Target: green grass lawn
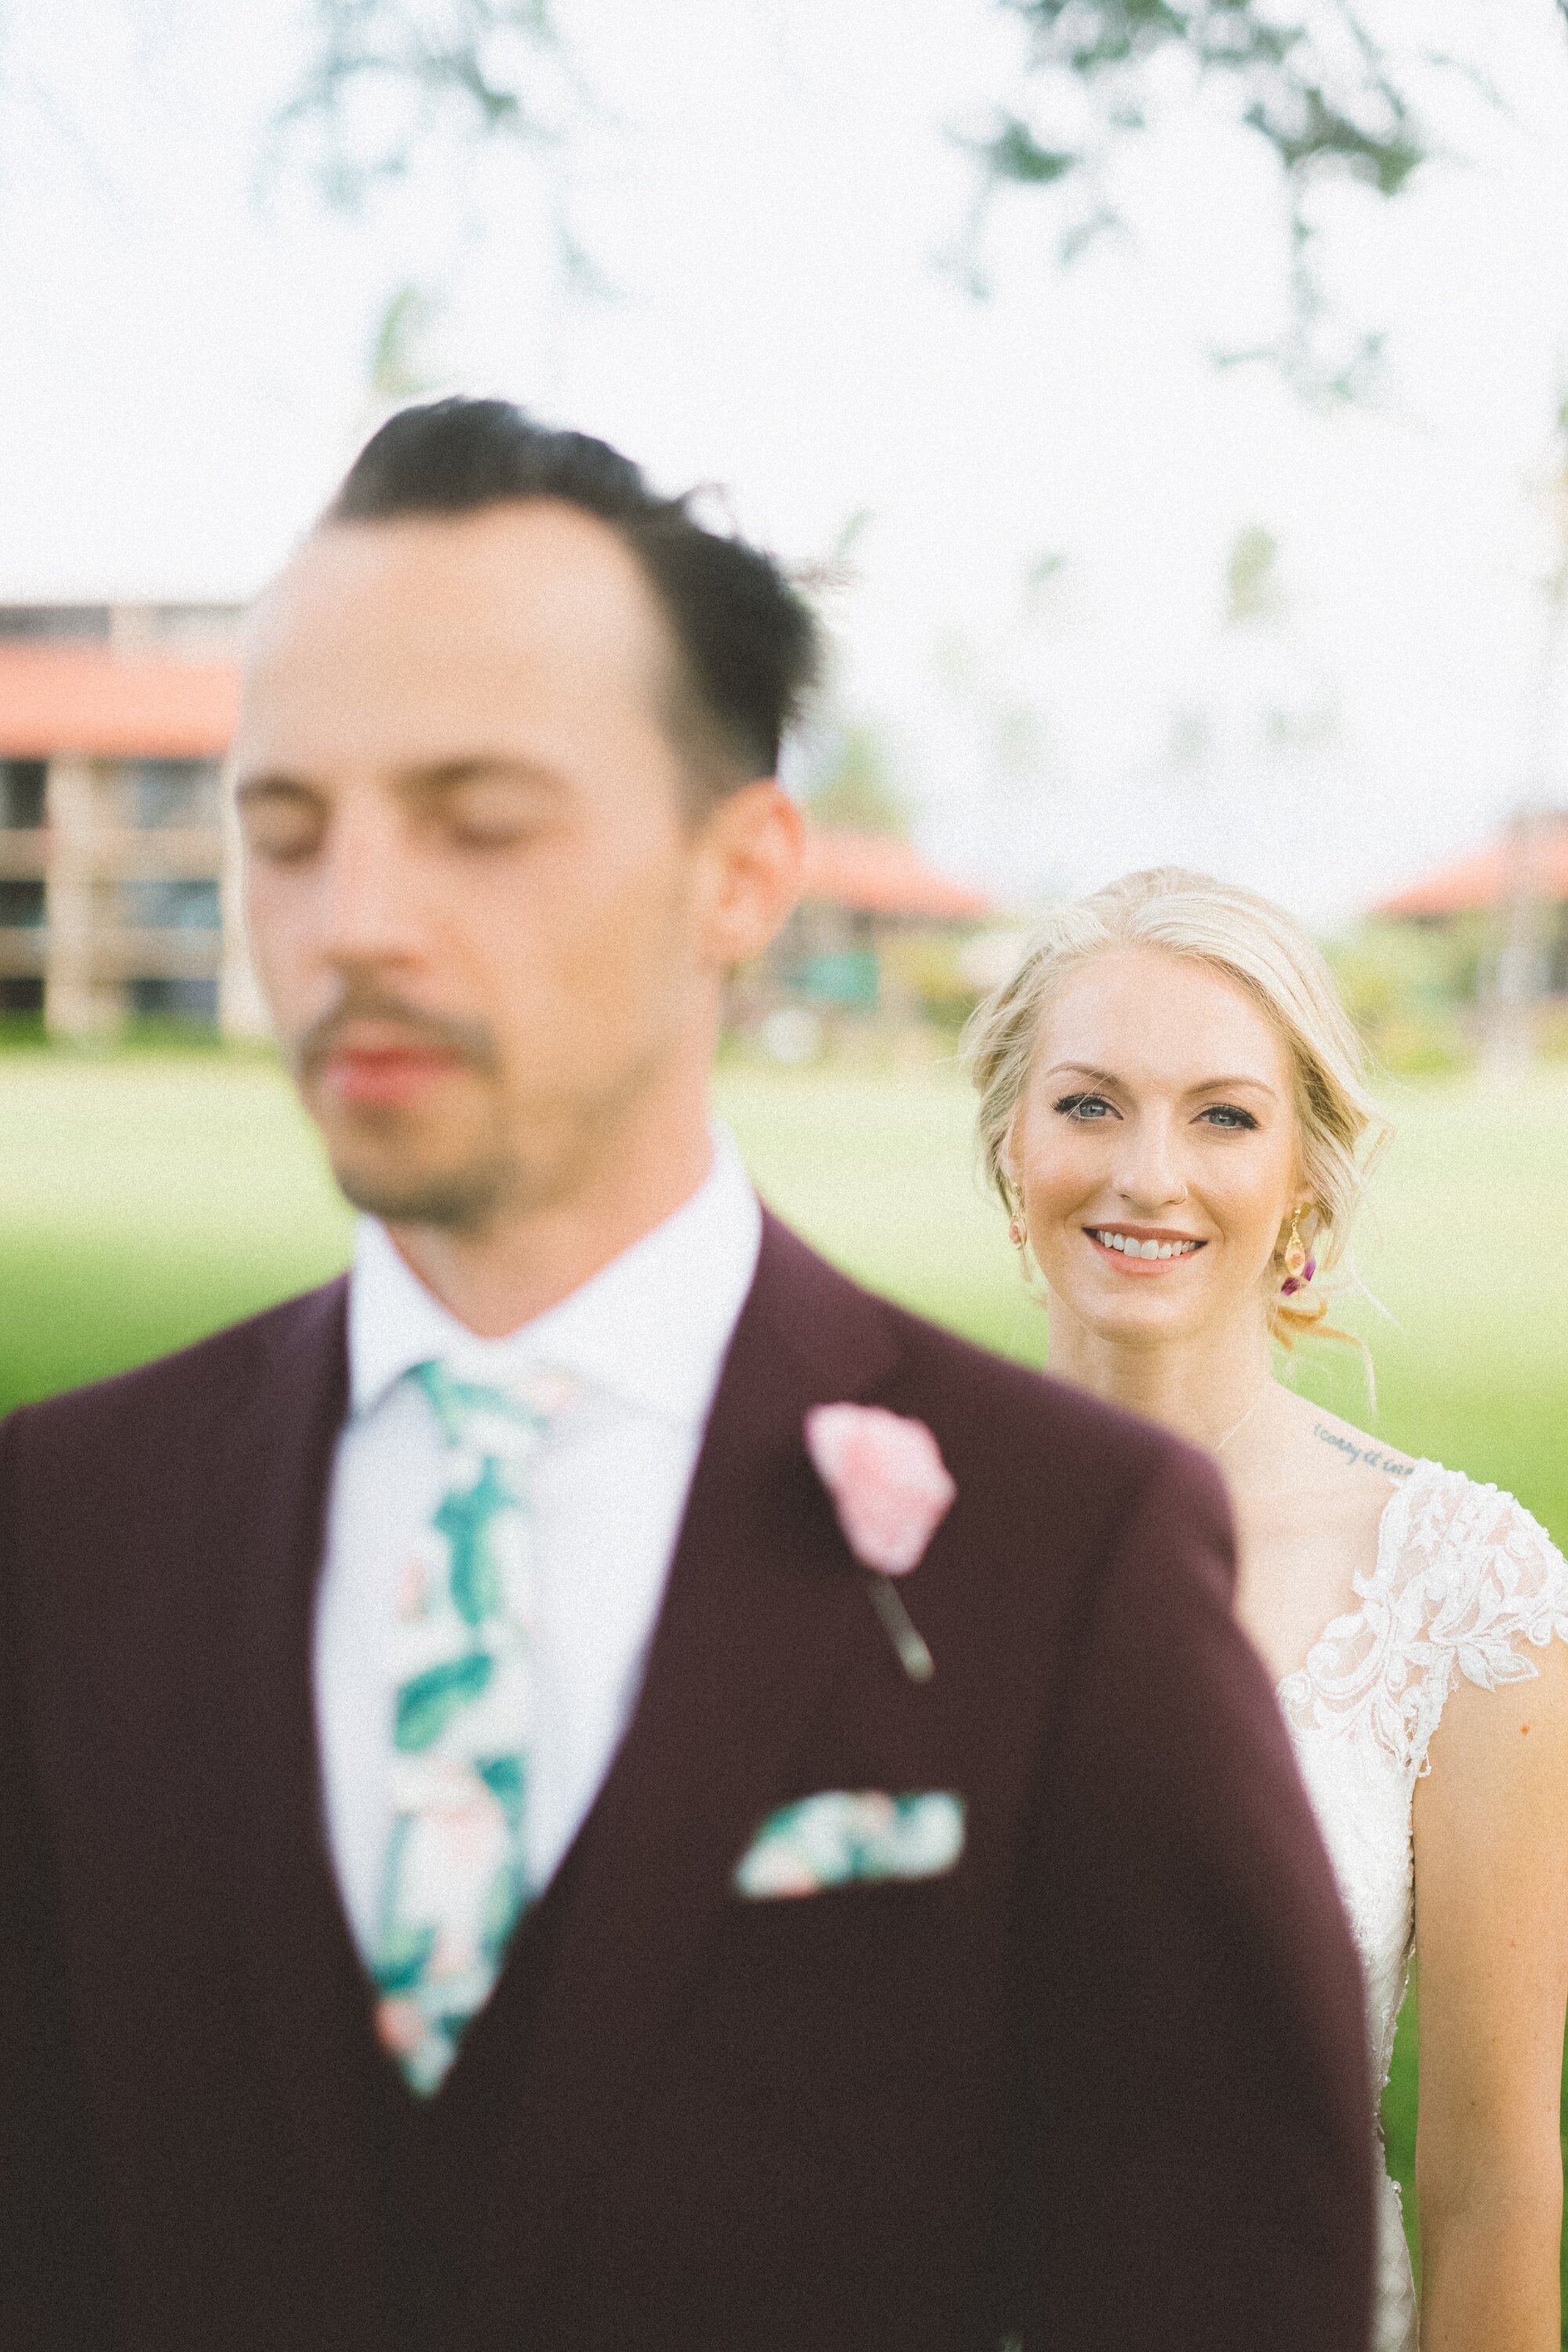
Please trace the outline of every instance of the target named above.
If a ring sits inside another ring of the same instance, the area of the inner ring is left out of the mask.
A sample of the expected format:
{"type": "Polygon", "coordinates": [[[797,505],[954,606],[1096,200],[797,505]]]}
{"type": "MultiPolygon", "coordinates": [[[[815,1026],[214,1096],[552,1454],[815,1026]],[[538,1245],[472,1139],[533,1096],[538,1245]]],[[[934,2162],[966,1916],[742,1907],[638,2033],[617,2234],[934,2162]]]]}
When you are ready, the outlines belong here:
{"type": "MultiPolygon", "coordinates": [[[[0,1408],[95,1378],[164,1351],[331,1274],[345,1261],[351,1225],[283,1078],[268,1061],[190,1054],[90,1060],[16,1052],[0,1055],[0,1408]]],[[[1455,1086],[1392,1098],[1399,1137],[1376,1179],[1360,1269],[1384,1311],[1352,1298],[1341,1316],[1372,1344],[1379,1390],[1373,1415],[1354,1354],[1320,1346],[1298,1374],[1308,1391],[1398,1444],[1511,1488],[1568,1544],[1568,1073],[1518,1087],[1455,1086]]],[[[951,1073],[901,1078],[836,1072],[784,1075],[729,1069],[720,1097],[766,1198],[809,1238],[859,1277],[1000,1350],[1038,1362],[1046,1341],[1040,1312],[1022,1295],[998,1209],[981,1199],[971,1174],[969,1096],[951,1073]]],[[[1391,2164],[1410,2188],[1415,2100],[1413,2021],[1402,2032],[1386,2110],[1391,2164]]]]}

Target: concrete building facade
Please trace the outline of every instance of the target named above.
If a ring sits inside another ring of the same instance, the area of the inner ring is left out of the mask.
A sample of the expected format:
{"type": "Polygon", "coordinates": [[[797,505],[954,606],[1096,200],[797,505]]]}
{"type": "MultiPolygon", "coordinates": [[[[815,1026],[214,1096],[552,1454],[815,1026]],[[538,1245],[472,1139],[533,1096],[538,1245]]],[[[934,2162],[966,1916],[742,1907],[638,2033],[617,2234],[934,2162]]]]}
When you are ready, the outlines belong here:
{"type": "Polygon", "coordinates": [[[237,844],[220,781],[237,707],[238,607],[222,605],[0,605],[0,1012],[41,1013],[50,1034],[79,1038],[110,1034],[136,1016],[173,1018],[245,1035],[264,1026],[245,950],[237,904],[237,844]]]}

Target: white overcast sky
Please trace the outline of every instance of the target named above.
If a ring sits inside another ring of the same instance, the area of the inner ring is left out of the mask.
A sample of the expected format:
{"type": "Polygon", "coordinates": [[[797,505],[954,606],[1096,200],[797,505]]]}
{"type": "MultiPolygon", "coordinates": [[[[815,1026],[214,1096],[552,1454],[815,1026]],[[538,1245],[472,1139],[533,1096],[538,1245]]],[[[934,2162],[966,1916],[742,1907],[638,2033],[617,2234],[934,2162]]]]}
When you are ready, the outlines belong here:
{"type": "Polygon", "coordinates": [[[1557,726],[1542,730],[1542,581],[1557,548],[1544,490],[1568,355],[1568,30],[1552,0],[1384,0],[1383,22],[1450,39],[1492,73],[1509,109],[1490,113],[1453,88],[1435,99],[1458,162],[1433,164],[1395,207],[1346,198],[1323,240],[1323,273],[1346,313],[1386,331],[1387,370],[1377,405],[1318,414],[1262,370],[1216,371],[1207,352],[1260,341],[1279,324],[1284,258],[1276,181],[1253,143],[1195,118],[1142,143],[1122,178],[1133,235],[1062,272],[1051,204],[1016,194],[998,208],[986,252],[993,291],[977,302],[940,263],[962,236],[973,180],[952,132],[1017,90],[1017,27],[985,0],[559,0],[592,104],[554,170],[509,152],[437,155],[408,187],[350,220],[321,208],[297,149],[271,194],[256,193],[267,122],[301,56],[303,7],[280,0],[0,0],[0,598],[247,595],[321,503],[367,424],[366,366],[377,317],[405,281],[439,293],[419,354],[436,387],[496,391],[616,440],[668,487],[722,483],[741,522],[794,561],[826,557],[857,515],[853,579],[832,597],[840,707],[878,727],[930,852],[1016,902],[1169,856],[1205,864],[1277,892],[1315,920],[1334,921],[1486,834],[1532,783],[1568,802],[1557,726]],[[1226,552],[1247,526],[1277,535],[1287,612],[1270,629],[1221,627],[1226,552]],[[609,289],[584,292],[559,267],[561,215],[609,289]],[[1063,559],[1044,588],[1026,586],[1043,555],[1063,559]]]}

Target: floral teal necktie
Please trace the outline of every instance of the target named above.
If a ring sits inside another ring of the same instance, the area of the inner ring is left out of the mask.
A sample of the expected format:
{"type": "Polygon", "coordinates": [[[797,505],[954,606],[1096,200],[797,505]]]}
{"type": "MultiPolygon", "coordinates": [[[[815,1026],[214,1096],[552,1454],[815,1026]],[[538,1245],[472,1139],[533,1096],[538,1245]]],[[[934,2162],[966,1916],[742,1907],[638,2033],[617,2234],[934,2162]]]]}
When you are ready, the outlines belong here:
{"type": "Polygon", "coordinates": [[[444,1490],[428,1527],[405,1563],[398,1596],[391,1772],[393,1826],[384,1866],[380,1934],[373,1962],[378,2035],[417,2095],[432,2095],[446,2076],[465,2028],[489,1998],[517,1919],[531,1898],[524,1835],[531,1724],[533,1612],[529,1472],[557,1416],[576,1392],[569,1375],[537,1371],[512,1391],[472,1383],[431,1361],[406,1375],[426,1398],[447,1450],[444,1490]]]}

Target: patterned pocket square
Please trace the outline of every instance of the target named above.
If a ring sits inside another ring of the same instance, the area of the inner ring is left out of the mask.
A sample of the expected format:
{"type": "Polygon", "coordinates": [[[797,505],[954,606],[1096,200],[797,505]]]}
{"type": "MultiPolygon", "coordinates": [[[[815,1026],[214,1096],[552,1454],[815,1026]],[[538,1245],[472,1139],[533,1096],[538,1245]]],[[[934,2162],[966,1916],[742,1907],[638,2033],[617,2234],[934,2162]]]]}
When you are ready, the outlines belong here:
{"type": "Polygon", "coordinates": [[[733,1886],[742,1897],[766,1900],[806,1895],[847,1884],[924,1879],[950,1872],[959,1859],[964,1843],[964,1805],[959,1795],[942,1790],[895,1795],[876,1791],[828,1790],[787,1804],[768,1816],[733,1873],[733,1886]]]}

